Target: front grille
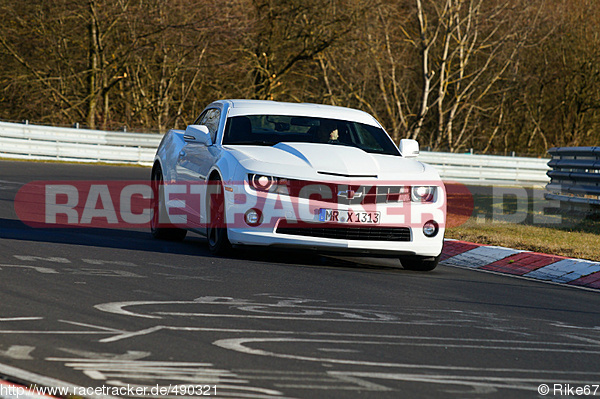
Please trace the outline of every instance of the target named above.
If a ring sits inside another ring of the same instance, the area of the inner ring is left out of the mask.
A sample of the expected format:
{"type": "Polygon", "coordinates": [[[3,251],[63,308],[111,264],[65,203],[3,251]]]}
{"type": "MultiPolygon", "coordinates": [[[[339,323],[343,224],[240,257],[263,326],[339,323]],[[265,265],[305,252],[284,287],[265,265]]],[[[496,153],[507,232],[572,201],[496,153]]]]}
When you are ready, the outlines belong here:
{"type": "Polygon", "coordinates": [[[347,184],[327,182],[315,182],[287,179],[286,180],[287,191],[291,197],[296,197],[310,200],[341,204],[352,205],[399,203],[410,202],[411,198],[410,193],[411,186],[395,185],[387,185],[380,183],[376,184],[371,182],[360,182],[352,184],[347,184]]]}
{"type": "Polygon", "coordinates": [[[296,226],[298,227],[280,226],[276,228],[276,233],[283,234],[335,239],[354,240],[379,241],[411,241],[411,236],[410,229],[406,227],[318,227],[308,226],[304,227],[296,226]]]}

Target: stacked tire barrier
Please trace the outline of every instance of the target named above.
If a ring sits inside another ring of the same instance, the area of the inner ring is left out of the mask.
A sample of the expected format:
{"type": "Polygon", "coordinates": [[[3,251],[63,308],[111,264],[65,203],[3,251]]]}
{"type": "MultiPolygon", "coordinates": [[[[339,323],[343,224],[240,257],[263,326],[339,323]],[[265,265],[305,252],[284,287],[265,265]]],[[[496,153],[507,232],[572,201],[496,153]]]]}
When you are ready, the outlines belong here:
{"type": "Polygon", "coordinates": [[[548,151],[552,156],[552,160],[547,164],[553,169],[547,172],[551,180],[546,187],[547,192],[545,195],[547,199],[557,200],[567,204],[581,204],[594,207],[600,206],[600,147],[560,147],[551,149],[548,151]]]}

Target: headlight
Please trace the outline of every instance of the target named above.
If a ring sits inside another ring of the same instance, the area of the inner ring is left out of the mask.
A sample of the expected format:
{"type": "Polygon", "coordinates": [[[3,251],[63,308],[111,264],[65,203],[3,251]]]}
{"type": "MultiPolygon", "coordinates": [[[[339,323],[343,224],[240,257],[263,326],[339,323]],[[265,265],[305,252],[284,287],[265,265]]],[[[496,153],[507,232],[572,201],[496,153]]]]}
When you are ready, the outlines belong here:
{"type": "Polygon", "coordinates": [[[436,190],[436,186],[413,186],[411,192],[411,198],[413,202],[434,202],[436,190]]]}
{"type": "Polygon", "coordinates": [[[289,195],[288,186],[288,180],[283,178],[257,174],[249,174],[248,177],[249,184],[251,188],[257,191],[264,192],[278,193],[280,194],[289,195]]]}

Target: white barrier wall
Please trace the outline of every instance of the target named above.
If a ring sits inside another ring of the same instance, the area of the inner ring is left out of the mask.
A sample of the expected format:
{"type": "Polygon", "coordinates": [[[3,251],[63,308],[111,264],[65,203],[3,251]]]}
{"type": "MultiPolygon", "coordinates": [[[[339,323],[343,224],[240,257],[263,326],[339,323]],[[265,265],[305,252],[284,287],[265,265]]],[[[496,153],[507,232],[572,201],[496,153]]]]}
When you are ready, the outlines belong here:
{"type": "MultiPolygon", "coordinates": [[[[0,122],[0,157],[15,159],[53,160],[84,162],[97,162],[151,165],[162,135],[158,134],[111,132],[95,130],[64,128],[0,122]]],[[[542,186],[549,182],[547,159],[433,152],[421,152],[418,159],[435,166],[443,179],[465,183],[486,185],[493,184],[531,186],[542,186]]]]}
{"type": "Polygon", "coordinates": [[[51,160],[87,162],[126,163],[145,165],[151,165],[162,135],[156,134],[113,132],[95,130],[63,128],[12,123],[0,123],[0,157],[16,159],[51,160]]]}
{"type": "Polygon", "coordinates": [[[491,184],[500,185],[535,186],[545,186],[550,180],[546,173],[550,169],[548,165],[549,159],[541,158],[516,157],[485,155],[463,154],[436,152],[421,152],[418,159],[426,163],[434,165],[444,180],[449,180],[478,185],[487,185],[491,184]]]}

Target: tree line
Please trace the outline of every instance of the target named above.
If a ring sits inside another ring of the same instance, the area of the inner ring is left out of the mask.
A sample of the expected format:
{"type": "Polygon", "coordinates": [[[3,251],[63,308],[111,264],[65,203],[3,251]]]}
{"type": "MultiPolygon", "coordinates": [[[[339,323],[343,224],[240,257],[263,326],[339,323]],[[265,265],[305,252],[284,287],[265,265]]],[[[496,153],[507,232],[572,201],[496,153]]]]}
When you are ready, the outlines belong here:
{"type": "Polygon", "coordinates": [[[0,0],[4,22],[0,27],[0,119],[58,125],[79,124],[90,128],[164,132],[191,123],[209,102],[223,98],[249,98],[331,104],[362,109],[374,115],[395,140],[412,137],[433,150],[463,152],[472,149],[481,153],[543,155],[552,146],[600,146],[600,8],[595,0],[129,0],[0,0]]]}

